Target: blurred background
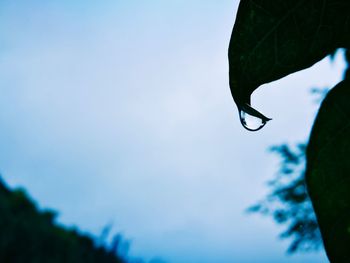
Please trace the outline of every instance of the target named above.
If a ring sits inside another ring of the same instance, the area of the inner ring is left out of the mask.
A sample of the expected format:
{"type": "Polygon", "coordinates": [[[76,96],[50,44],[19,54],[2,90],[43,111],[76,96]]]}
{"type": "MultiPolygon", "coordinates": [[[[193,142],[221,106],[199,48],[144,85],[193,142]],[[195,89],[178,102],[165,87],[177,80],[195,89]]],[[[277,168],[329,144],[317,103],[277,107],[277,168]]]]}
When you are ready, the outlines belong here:
{"type": "Polygon", "coordinates": [[[297,262],[328,262],[323,252],[286,254],[289,243],[278,238],[282,228],[268,218],[247,214],[245,210],[269,192],[266,183],[277,173],[280,160],[267,151],[272,145],[307,141],[319,104],[310,92],[313,87],[332,87],[341,79],[345,65],[342,51],[336,52],[334,59],[326,58],[311,68],[266,85],[253,94],[252,105],[274,120],[259,132],[251,133],[242,128],[229,90],[227,49],[239,1],[230,0],[152,1],[128,0],[83,1],[3,0],[0,4],[0,169],[3,179],[12,187],[24,187],[41,208],[52,208],[58,211],[58,223],[73,226],[98,236],[107,224],[113,226],[111,231],[120,233],[131,242],[129,255],[149,261],[156,258],[168,263],[297,262]]]}

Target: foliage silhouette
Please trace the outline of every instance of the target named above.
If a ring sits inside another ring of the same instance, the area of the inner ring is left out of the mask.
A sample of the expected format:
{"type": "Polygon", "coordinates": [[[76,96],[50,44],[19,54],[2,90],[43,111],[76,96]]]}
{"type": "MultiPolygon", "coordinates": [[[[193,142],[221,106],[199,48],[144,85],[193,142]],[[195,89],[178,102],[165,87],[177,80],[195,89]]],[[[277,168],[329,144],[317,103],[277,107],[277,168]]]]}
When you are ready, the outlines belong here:
{"type": "Polygon", "coordinates": [[[319,111],[312,131],[307,149],[307,164],[305,176],[309,194],[313,203],[314,209],[316,213],[326,251],[329,257],[332,262],[350,262],[350,185],[350,163],[348,159],[350,155],[350,104],[347,102],[350,97],[350,80],[346,78],[332,89],[327,95],[323,102],[319,111]]]}
{"type": "MultiPolygon", "coordinates": [[[[292,73],[309,67],[331,53],[337,48],[350,46],[350,24],[347,16],[350,11],[350,4],[348,0],[277,0],[273,1],[265,0],[241,0],[239,7],[229,46],[229,69],[231,93],[239,109],[245,108],[250,105],[250,95],[261,85],[273,81],[292,73]]],[[[252,114],[261,117],[258,113],[253,111],[252,114]]]]}
{"type": "MultiPolygon", "coordinates": [[[[241,0],[230,43],[229,51],[230,83],[231,92],[239,110],[248,109],[251,115],[262,118],[264,116],[250,106],[250,95],[261,85],[280,78],[297,71],[309,67],[331,53],[337,48],[350,48],[350,2],[346,0],[253,0],[241,0]]],[[[323,101],[312,130],[306,152],[307,159],[305,175],[307,187],[317,218],[326,252],[331,262],[350,262],[350,162],[346,159],[350,154],[350,106],[348,102],[350,97],[350,81],[346,79],[331,90],[323,101]]]]}
{"type": "Polygon", "coordinates": [[[120,242],[112,244],[109,249],[105,243],[97,247],[92,236],[80,233],[75,229],[67,229],[55,223],[55,219],[56,213],[51,210],[39,211],[35,204],[28,197],[22,189],[10,190],[3,182],[0,177],[0,258],[0,262],[17,263],[40,263],[55,262],[59,263],[63,262],[68,263],[125,263],[128,261],[118,252],[120,242]]]}
{"type": "MultiPolygon", "coordinates": [[[[271,151],[278,154],[281,159],[281,166],[275,178],[268,184],[270,192],[263,200],[252,206],[247,210],[250,212],[256,212],[273,217],[277,223],[287,225],[287,228],[280,236],[285,239],[292,239],[288,251],[290,253],[317,250],[322,248],[322,241],[317,222],[309,196],[305,184],[305,158],[306,143],[298,143],[295,147],[285,144],[277,146],[271,147],[271,151]]],[[[346,50],[345,56],[348,66],[344,73],[344,79],[350,77],[350,51],[346,50]]],[[[329,89],[313,89],[312,92],[325,97],[326,93],[329,89]]]]}
{"type": "Polygon", "coordinates": [[[269,184],[270,192],[267,197],[263,200],[252,206],[247,210],[250,212],[258,212],[264,215],[272,216],[277,223],[287,225],[286,229],[281,233],[280,237],[284,239],[292,239],[288,249],[288,253],[292,253],[305,251],[316,250],[322,247],[322,241],[314,211],[306,189],[304,178],[305,168],[305,144],[300,144],[293,148],[283,143],[283,145],[271,147],[271,151],[276,153],[280,156],[282,160],[280,169],[277,175],[269,184]]]}

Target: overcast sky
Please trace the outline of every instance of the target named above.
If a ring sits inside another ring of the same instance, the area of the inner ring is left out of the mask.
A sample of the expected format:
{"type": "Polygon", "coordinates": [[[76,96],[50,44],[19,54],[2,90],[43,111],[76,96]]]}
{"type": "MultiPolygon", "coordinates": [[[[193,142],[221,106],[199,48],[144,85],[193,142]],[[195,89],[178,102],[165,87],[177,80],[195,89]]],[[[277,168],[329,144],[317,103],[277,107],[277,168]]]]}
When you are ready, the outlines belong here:
{"type": "Polygon", "coordinates": [[[340,80],[344,65],[342,53],[338,53],[333,63],[327,58],[311,68],[262,87],[254,94],[252,103],[259,111],[274,119],[260,132],[252,133],[241,128],[228,85],[227,48],[238,4],[234,0],[150,1],[131,0],[79,1],[2,0],[0,4],[0,170],[6,182],[13,186],[24,186],[41,207],[49,207],[60,211],[59,221],[98,234],[106,224],[113,222],[115,231],[132,240],[131,255],[148,259],[160,257],[170,263],[208,263],[257,262],[264,263],[327,262],[323,254],[284,256],[288,242],[282,242],[276,237],[282,229],[274,224],[271,219],[244,213],[245,209],[267,193],[266,181],[272,178],[278,168],[278,159],[267,151],[269,146],[285,142],[299,142],[307,140],[318,105],[310,92],[311,87],[331,87],[340,80]]]}

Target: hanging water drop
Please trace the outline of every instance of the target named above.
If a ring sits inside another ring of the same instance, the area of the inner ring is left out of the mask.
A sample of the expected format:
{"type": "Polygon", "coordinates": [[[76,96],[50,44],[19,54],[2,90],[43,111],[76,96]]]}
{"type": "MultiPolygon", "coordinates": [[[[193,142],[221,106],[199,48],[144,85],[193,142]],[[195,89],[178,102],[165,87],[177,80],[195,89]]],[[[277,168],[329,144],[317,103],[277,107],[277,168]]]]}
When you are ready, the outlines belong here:
{"type": "Polygon", "coordinates": [[[255,131],[259,130],[265,126],[266,123],[267,122],[262,119],[251,115],[243,111],[240,111],[240,120],[243,127],[250,131],[255,131]]]}
{"type": "Polygon", "coordinates": [[[271,120],[272,119],[268,118],[253,108],[248,104],[244,104],[239,111],[239,115],[242,126],[246,129],[250,131],[257,131],[263,128],[269,120],[271,120]]]}

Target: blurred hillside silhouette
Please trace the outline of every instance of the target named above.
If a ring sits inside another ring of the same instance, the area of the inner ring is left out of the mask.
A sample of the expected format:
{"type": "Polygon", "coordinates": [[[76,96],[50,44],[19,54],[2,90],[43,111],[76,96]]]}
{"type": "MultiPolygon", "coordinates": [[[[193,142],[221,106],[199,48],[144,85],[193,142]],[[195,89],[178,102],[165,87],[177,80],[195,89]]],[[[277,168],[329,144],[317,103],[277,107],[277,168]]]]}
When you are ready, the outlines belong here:
{"type": "Polygon", "coordinates": [[[51,210],[40,211],[32,200],[28,196],[23,189],[19,189],[11,190],[0,177],[0,262],[9,263],[64,263],[122,263],[131,262],[119,254],[118,250],[121,243],[121,236],[117,234],[111,245],[103,244],[97,245],[93,237],[82,233],[72,227],[71,229],[58,225],[55,221],[56,213],[51,210]]]}

